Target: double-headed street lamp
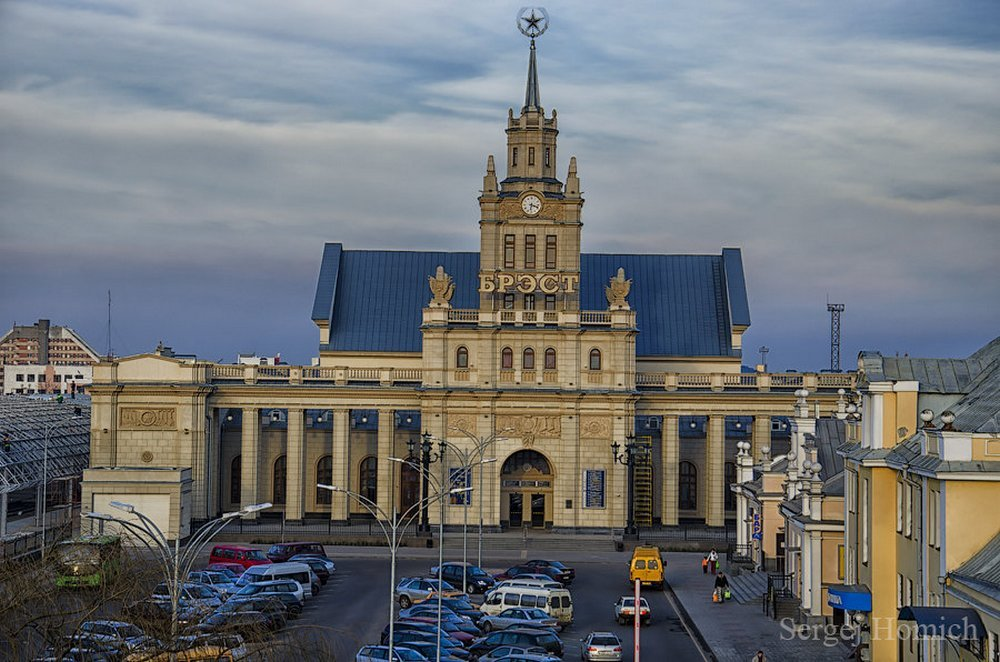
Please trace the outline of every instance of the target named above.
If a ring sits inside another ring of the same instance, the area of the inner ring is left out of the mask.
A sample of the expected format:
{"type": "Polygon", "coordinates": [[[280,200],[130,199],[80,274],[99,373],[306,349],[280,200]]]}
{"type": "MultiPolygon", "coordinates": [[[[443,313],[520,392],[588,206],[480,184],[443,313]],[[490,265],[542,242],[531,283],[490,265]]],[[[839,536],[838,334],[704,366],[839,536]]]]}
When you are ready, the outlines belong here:
{"type": "Polygon", "coordinates": [[[263,503],[245,506],[238,511],[229,512],[202,525],[192,536],[182,553],[179,532],[174,540],[172,548],[163,532],[153,520],[130,504],[112,500],[109,505],[113,508],[135,516],[136,520],[130,520],[103,513],[95,512],[88,513],[86,517],[100,521],[113,522],[126,528],[159,558],[171,601],[171,639],[175,642],[178,635],[178,611],[182,585],[190,572],[194,562],[206,544],[233,519],[272,507],[272,503],[263,503]]]}
{"type": "Polygon", "coordinates": [[[452,489],[446,492],[440,491],[432,495],[426,496],[410,506],[398,517],[392,517],[375,502],[360,494],[341,487],[317,483],[317,488],[344,494],[360,503],[374,518],[384,533],[390,550],[389,624],[388,641],[388,659],[393,660],[394,642],[393,643],[395,614],[394,603],[396,568],[396,552],[403,538],[400,532],[415,519],[425,505],[442,499],[450,495],[471,492],[471,487],[452,489]]]}
{"type": "MultiPolygon", "coordinates": [[[[422,476],[422,495],[427,496],[429,487],[428,480],[430,474],[430,464],[440,461],[443,457],[443,449],[436,453],[432,452],[433,446],[430,433],[424,432],[419,443],[420,456],[416,455],[418,443],[411,437],[407,442],[408,456],[406,464],[414,468],[419,463],[422,476]]],[[[428,512],[428,504],[424,502],[421,512],[421,521],[417,529],[421,532],[430,532],[428,512]]],[[[400,461],[397,457],[389,460],[400,461]]]]}
{"type": "Polygon", "coordinates": [[[633,534],[637,532],[634,521],[634,468],[638,460],[647,458],[650,448],[645,444],[634,441],[634,437],[629,434],[622,453],[618,452],[623,447],[616,441],[611,443],[613,461],[627,466],[627,476],[626,480],[627,494],[627,520],[625,534],[633,534]]]}

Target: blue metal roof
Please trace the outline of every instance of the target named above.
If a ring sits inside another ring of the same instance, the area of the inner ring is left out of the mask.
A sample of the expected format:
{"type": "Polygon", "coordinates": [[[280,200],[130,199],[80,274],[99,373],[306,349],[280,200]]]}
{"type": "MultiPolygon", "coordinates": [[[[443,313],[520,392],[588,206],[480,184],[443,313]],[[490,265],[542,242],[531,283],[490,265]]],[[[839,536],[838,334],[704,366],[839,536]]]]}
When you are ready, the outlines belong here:
{"type": "MultiPolygon", "coordinates": [[[[725,249],[722,255],[581,254],[580,306],[585,310],[606,310],[605,287],[620,266],[633,282],[628,300],[638,316],[637,356],[731,356],[730,329],[732,318],[739,324],[749,324],[748,305],[739,249],[725,249]]],[[[432,297],[426,282],[440,264],[453,278],[457,287],[451,303],[455,308],[478,309],[478,252],[344,251],[340,244],[326,244],[313,311],[313,320],[330,319],[330,340],[324,349],[346,351],[421,352],[422,309],[432,297]]]]}

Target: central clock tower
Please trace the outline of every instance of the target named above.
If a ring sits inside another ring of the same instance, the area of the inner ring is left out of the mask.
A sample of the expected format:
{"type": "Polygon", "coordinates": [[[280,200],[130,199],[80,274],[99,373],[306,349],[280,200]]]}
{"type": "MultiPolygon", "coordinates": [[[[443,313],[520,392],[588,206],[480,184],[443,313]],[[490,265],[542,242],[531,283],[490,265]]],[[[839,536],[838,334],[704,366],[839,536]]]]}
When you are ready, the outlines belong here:
{"type": "Polygon", "coordinates": [[[575,157],[571,157],[565,184],[556,177],[557,113],[553,110],[549,118],[540,103],[535,42],[532,38],[524,106],[517,117],[509,109],[507,126],[506,177],[498,182],[493,154],[489,156],[479,203],[481,236],[479,281],[480,309],[486,311],[504,310],[579,311],[581,212],[584,200],[581,196],[575,157]]]}

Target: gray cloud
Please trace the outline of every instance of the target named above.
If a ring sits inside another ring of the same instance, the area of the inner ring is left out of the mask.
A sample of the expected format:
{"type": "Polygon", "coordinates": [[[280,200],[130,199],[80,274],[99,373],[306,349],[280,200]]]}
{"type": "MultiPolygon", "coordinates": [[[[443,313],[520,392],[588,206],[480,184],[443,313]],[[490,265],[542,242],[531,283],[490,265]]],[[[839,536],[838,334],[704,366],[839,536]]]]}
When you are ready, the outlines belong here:
{"type": "MultiPolygon", "coordinates": [[[[0,209],[0,318],[13,322],[43,316],[76,325],[91,338],[103,338],[103,291],[121,291],[123,343],[136,352],[160,340],[214,359],[253,347],[304,361],[316,348],[308,315],[322,241],[341,241],[353,248],[476,249],[478,191],[487,153],[503,154],[506,109],[522,100],[527,46],[513,27],[514,5],[441,3],[348,3],[254,2],[10,2],[0,9],[0,209]]],[[[917,3],[847,3],[824,9],[792,2],[750,7],[742,2],[628,3],[614,13],[571,3],[548,5],[554,26],[539,42],[542,102],[560,110],[560,170],[576,154],[585,194],[585,251],[718,252],[722,246],[743,246],[752,302],[747,348],[768,344],[776,367],[823,368],[829,352],[825,296],[847,303],[844,357],[864,348],[950,354],[969,352],[1000,329],[1000,280],[992,277],[1000,231],[1000,136],[1000,90],[993,82],[1000,63],[996,5],[972,2],[953,9],[922,0],[917,3]]]]}

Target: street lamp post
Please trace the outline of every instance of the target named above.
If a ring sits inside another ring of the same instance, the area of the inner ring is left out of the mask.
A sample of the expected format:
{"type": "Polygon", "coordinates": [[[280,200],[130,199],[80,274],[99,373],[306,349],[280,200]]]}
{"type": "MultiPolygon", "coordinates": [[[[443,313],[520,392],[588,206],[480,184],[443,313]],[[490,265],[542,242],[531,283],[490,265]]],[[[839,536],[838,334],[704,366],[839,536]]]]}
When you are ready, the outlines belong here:
{"type": "Polygon", "coordinates": [[[46,533],[47,525],[46,521],[47,499],[47,473],[49,440],[52,431],[57,428],[71,421],[76,421],[82,419],[82,408],[78,406],[74,408],[74,415],[70,418],[57,421],[48,425],[44,428],[43,441],[43,460],[41,494],[41,555],[44,560],[46,553],[46,533]]]}
{"type": "Polygon", "coordinates": [[[113,508],[135,516],[137,521],[129,520],[98,512],[87,513],[87,517],[95,520],[113,522],[125,527],[150,550],[159,557],[171,602],[171,640],[175,643],[178,635],[178,612],[180,596],[182,591],[181,583],[186,580],[194,563],[204,546],[233,519],[272,507],[271,503],[254,504],[246,506],[237,511],[229,512],[202,525],[192,536],[182,553],[180,546],[180,531],[175,538],[172,548],[163,532],[153,520],[130,504],[112,500],[109,505],[113,508]]]}
{"type": "Polygon", "coordinates": [[[341,487],[317,483],[317,488],[328,490],[332,492],[342,493],[360,503],[375,519],[386,537],[390,552],[389,622],[388,643],[388,659],[393,660],[394,642],[394,599],[396,568],[396,556],[397,550],[402,540],[402,535],[398,532],[403,529],[415,519],[424,505],[425,501],[429,503],[443,499],[448,495],[469,492],[473,488],[453,489],[446,492],[438,492],[419,500],[408,508],[398,517],[392,517],[375,502],[360,494],[341,487]]]}
{"type": "Polygon", "coordinates": [[[638,459],[645,456],[648,452],[648,448],[643,444],[634,441],[634,437],[629,434],[622,453],[618,452],[623,446],[616,441],[611,443],[613,462],[627,466],[626,482],[627,492],[627,519],[625,533],[631,535],[637,532],[634,521],[634,467],[638,459]]]}
{"type": "MultiPolygon", "coordinates": [[[[422,475],[422,493],[425,498],[429,491],[430,464],[441,460],[443,456],[442,452],[432,453],[431,434],[425,431],[419,444],[420,458],[416,457],[417,443],[411,438],[406,442],[409,455],[408,459],[412,461],[405,464],[417,469],[416,462],[419,458],[419,469],[422,475]]],[[[421,520],[418,530],[422,532],[430,532],[428,512],[428,504],[425,500],[421,509],[421,520]]]]}

